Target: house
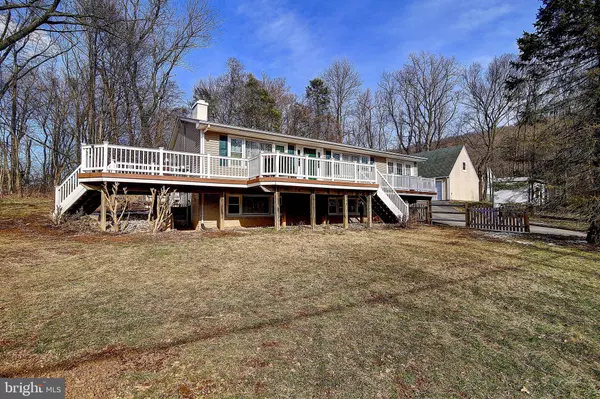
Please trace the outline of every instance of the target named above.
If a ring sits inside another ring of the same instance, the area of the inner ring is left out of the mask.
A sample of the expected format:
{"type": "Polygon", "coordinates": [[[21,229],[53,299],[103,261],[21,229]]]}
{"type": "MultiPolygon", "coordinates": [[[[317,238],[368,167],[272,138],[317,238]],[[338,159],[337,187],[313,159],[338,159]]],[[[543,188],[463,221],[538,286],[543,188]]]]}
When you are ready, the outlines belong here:
{"type": "Polygon", "coordinates": [[[506,177],[504,178],[498,178],[494,179],[493,187],[494,189],[493,195],[494,201],[494,206],[498,206],[510,204],[521,204],[542,205],[546,203],[548,195],[547,185],[543,181],[527,177],[506,177]]]}
{"type": "Polygon", "coordinates": [[[194,104],[191,117],[181,117],[168,149],[152,149],[122,146],[107,143],[82,145],[81,165],[56,190],[56,206],[61,213],[82,209],[90,213],[100,205],[99,191],[104,183],[118,182],[132,194],[148,194],[150,188],[166,186],[189,195],[189,224],[191,228],[216,228],[260,226],[273,226],[277,228],[283,225],[340,223],[347,227],[350,221],[365,221],[370,224],[374,213],[385,223],[397,223],[408,217],[408,203],[431,198],[435,195],[435,181],[418,175],[425,158],[282,134],[216,123],[207,120],[208,104],[202,100],[194,104]]]}
{"type": "Polygon", "coordinates": [[[479,201],[479,179],[465,146],[460,145],[414,154],[414,155],[428,159],[421,164],[419,174],[424,177],[435,179],[436,195],[436,200],[479,201]]]}

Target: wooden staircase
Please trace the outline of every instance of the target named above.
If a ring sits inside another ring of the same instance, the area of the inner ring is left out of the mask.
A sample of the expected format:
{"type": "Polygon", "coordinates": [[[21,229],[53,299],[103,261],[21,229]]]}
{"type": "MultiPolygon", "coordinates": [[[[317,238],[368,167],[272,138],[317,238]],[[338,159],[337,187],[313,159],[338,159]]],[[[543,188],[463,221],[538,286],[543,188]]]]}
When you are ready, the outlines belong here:
{"type": "Polygon", "coordinates": [[[373,198],[372,204],[373,208],[373,211],[384,223],[391,224],[401,223],[401,218],[396,215],[385,203],[379,196],[375,195],[373,198]]]}

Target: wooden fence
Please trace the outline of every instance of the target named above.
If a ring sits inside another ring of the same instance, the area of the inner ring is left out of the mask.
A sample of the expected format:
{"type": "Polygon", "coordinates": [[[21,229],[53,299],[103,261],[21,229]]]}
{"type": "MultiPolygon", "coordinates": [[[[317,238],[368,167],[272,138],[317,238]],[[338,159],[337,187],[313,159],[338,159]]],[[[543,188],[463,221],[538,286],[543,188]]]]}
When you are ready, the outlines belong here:
{"type": "Polygon", "coordinates": [[[468,228],[487,230],[511,232],[530,232],[529,219],[526,211],[506,210],[502,210],[497,208],[483,207],[469,207],[467,203],[465,206],[465,221],[468,228]]]}
{"type": "Polygon", "coordinates": [[[417,222],[426,223],[430,224],[431,220],[431,211],[429,203],[410,203],[409,206],[409,213],[410,219],[417,222]]]}

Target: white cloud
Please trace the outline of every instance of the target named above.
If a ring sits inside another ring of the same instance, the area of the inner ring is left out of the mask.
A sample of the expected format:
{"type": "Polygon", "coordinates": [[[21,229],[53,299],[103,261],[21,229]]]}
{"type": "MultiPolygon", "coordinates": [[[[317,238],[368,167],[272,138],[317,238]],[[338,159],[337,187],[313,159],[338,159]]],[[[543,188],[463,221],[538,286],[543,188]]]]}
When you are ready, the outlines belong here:
{"type": "Polygon", "coordinates": [[[322,50],[317,46],[318,40],[314,35],[309,22],[296,13],[289,7],[275,0],[260,0],[253,2],[247,2],[237,8],[238,13],[246,17],[250,25],[249,29],[254,31],[255,37],[261,43],[253,43],[264,48],[274,56],[274,63],[292,62],[293,64],[306,62],[308,58],[313,57],[322,50]]]}
{"type": "Polygon", "coordinates": [[[453,29],[465,32],[470,32],[483,26],[487,25],[508,14],[512,11],[512,7],[506,4],[493,2],[477,2],[477,4],[472,4],[466,10],[462,10],[457,21],[452,26],[453,29]]]}

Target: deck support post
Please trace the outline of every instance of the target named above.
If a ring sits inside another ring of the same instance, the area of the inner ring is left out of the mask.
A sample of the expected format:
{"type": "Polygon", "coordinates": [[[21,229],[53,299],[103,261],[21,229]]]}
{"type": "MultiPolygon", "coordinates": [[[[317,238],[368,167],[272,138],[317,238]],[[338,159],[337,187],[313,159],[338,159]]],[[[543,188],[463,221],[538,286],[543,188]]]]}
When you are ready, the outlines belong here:
{"type": "Polygon", "coordinates": [[[274,226],[276,231],[279,231],[281,227],[280,206],[280,199],[281,195],[279,191],[276,190],[274,194],[274,226]]]}
{"type": "Polygon", "coordinates": [[[219,200],[219,212],[218,227],[219,231],[224,229],[225,217],[225,194],[223,191],[220,195],[219,200]]]}
{"type": "Polygon", "coordinates": [[[107,210],[106,197],[103,191],[100,191],[101,198],[100,213],[100,227],[101,231],[106,231],[107,227],[107,210]]]}
{"type": "Polygon", "coordinates": [[[372,212],[372,198],[373,196],[370,192],[367,196],[367,205],[366,203],[367,211],[367,228],[372,228],[373,223],[372,212]]]}
{"type": "Polygon", "coordinates": [[[344,194],[343,199],[343,227],[344,229],[348,229],[348,223],[349,225],[348,218],[348,195],[346,194],[344,194]]]}
{"type": "Polygon", "coordinates": [[[315,231],[316,225],[316,194],[311,192],[310,197],[310,217],[311,229],[315,231]]]}

